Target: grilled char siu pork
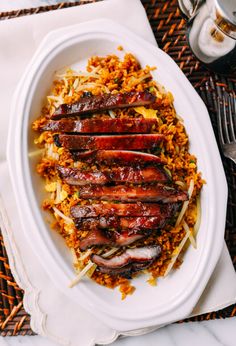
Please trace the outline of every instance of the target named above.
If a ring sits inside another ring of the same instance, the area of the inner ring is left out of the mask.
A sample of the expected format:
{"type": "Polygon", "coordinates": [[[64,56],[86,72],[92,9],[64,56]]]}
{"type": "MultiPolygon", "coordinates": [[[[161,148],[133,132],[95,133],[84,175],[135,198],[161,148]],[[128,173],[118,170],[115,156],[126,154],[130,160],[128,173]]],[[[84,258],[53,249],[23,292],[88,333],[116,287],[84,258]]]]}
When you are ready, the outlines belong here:
{"type": "Polygon", "coordinates": [[[187,193],[182,191],[177,190],[171,187],[158,184],[155,185],[133,186],[124,185],[108,186],[85,186],[80,189],[80,197],[84,199],[100,199],[106,201],[110,201],[135,202],[139,201],[146,202],[152,202],[173,203],[181,201],[186,201],[188,198],[187,193]]]}
{"type": "Polygon", "coordinates": [[[93,184],[102,185],[108,183],[109,181],[104,173],[100,171],[83,171],[76,168],[73,168],[65,167],[57,165],[56,167],[58,172],[60,176],[67,184],[72,185],[76,185],[81,186],[89,184],[93,184]]]}
{"type": "MultiPolygon", "coordinates": [[[[157,217],[164,213],[169,209],[171,209],[174,207],[170,204],[145,203],[138,202],[136,203],[117,203],[109,202],[107,203],[103,203],[87,205],[81,206],[83,205],[78,205],[71,207],[70,211],[72,218],[87,218],[105,216],[109,217],[115,215],[119,216],[134,217],[140,216],[144,217],[151,216],[155,216],[157,217]]],[[[178,207],[176,204],[176,211],[178,207]]]]}
{"type": "Polygon", "coordinates": [[[126,167],[114,167],[110,169],[107,168],[93,171],[85,170],[81,170],[74,168],[68,168],[57,165],[57,170],[59,174],[64,181],[70,185],[76,185],[81,186],[89,184],[104,185],[112,182],[123,183],[132,183],[136,184],[149,183],[156,182],[165,183],[169,182],[170,178],[162,167],[152,166],[147,167],[143,168],[126,167]]]}
{"type": "Polygon", "coordinates": [[[147,247],[128,249],[122,254],[108,259],[96,254],[92,255],[92,261],[99,266],[102,266],[107,267],[113,269],[124,267],[132,262],[143,263],[143,262],[152,260],[158,257],[161,252],[161,250],[160,246],[145,246],[147,247]]]}
{"type": "Polygon", "coordinates": [[[99,266],[98,269],[101,273],[106,274],[108,274],[114,276],[120,276],[124,277],[128,279],[132,279],[133,274],[137,272],[141,271],[148,268],[149,267],[153,264],[154,260],[147,260],[147,261],[139,263],[134,262],[127,265],[123,267],[114,269],[104,266],[99,266]]]}
{"type": "Polygon", "coordinates": [[[139,106],[148,105],[152,104],[156,101],[156,97],[148,91],[144,91],[142,92],[134,92],[111,94],[105,94],[98,96],[83,97],[78,101],[72,104],[63,104],[58,107],[54,113],[51,118],[56,119],[78,115],[89,114],[97,112],[101,112],[106,110],[110,110],[118,108],[123,108],[139,106]]]}
{"type": "Polygon", "coordinates": [[[111,239],[109,239],[109,238],[103,230],[98,229],[94,229],[90,231],[87,236],[80,241],[79,248],[82,251],[84,251],[93,246],[103,246],[110,245],[113,243],[111,239]]]}
{"type": "Polygon", "coordinates": [[[136,118],[127,118],[118,118],[114,119],[108,118],[86,119],[76,120],[72,119],[50,120],[44,125],[40,128],[43,131],[62,132],[67,133],[123,133],[150,133],[152,129],[156,127],[157,123],[157,120],[152,118],[148,119],[136,118]]]}
{"type": "Polygon", "coordinates": [[[123,230],[119,232],[115,231],[111,231],[94,228],[90,231],[86,237],[81,240],[79,247],[81,251],[84,251],[93,246],[101,246],[118,247],[127,246],[134,243],[134,242],[143,238],[150,234],[152,232],[149,230],[144,232],[140,232],[136,230],[123,230]]]}
{"type": "Polygon", "coordinates": [[[136,150],[155,149],[159,147],[160,143],[164,140],[164,136],[160,134],[144,134],[116,135],[118,136],[110,135],[97,135],[92,136],[80,135],[71,134],[73,135],[63,134],[54,135],[54,141],[57,146],[62,146],[68,149],[73,150],[101,150],[99,149],[105,150],[109,149],[116,150],[121,150],[125,149],[136,150]]]}
{"type": "Polygon", "coordinates": [[[109,166],[117,165],[126,166],[126,165],[131,166],[135,166],[144,167],[147,165],[158,165],[162,164],[161,159],[157,156],[150,154],[142,152],[138,152],[126,150],[93,150],[95,151],[77,152],[73,152],[73,156],[76,162],[78,160],[88,163],[97,164],[103,164],[109,166]]]}
{"type": "Polygon", "coordinates": [[[76,227],[80,230],[89,230],[95,228],[102,228],[106,229],[108,228],[121,229],[129,229],[142,230],[151,229],[155,230],[164,227],[164,226],[168,220],[165,216],[163,220],[158,217],[121,217],[112,216],[108,217],[88,218],[79,219],[75,219],[75,223],[76,227]]]}
{"type": "Polygon", "coordinates": [[[41,125],[41,130],[54,132],[53,138],[56,145],[72,151],[73,160],[79,161],[78,167],[56,166],[58,174],[64,182],[70,185],[78,186],[79,198],[84,201],[79,205],[71,207],[71,215],[79,232],[88,231],[87,235],[81,238],[79,244],[80,252],[95,246],[115,247],[119,248],[119,255],[115,255],[111,258],[103,258],[102,255],[92,254],[91,259],[97,266],[97,270],[107,274],[131,277],[133,273],[149,267],[157,259],[161,252],[160,245],[135,247],[135,242],[155,234],[152,232],[160,231],[173,218],[181,203],[188,199],[187,193],[171,186],[171,177],[166,171],[160,158],[155,155],[139,151],[159,149],[165,141],[165,136],[154,132],[158,130],[158,122],[156,118],[108,118],[107,110],[153,104],[157,98],[147,91],[118,94],[107,94],[99,96],[83,97],[76,103],[60,105],[46,124],[41,125]],[[94,112],[99,113],[94,117],[85,118],[86,114],[91,116],[94,112]]]}
{"type": "Polygon", "coordinates": [[[148,267],[157,259],[161,252],[160,246],[147,246],[140,248],[134,248],[125,250],[121,255],[116,255],[110,259],[106,259],[101,256],[95,254],[91,256],[91,260],[98,266],[100,271],[114,275],[121,275],[126,276],[131,274],[136,271],[142,270],[148,267]]]}
{"type": "Polygon", "coordinates": [[[170,204],[162,205],[159,211],[159,216],[149,216],[127,217],[120,217],[116,215],[107,216],[99,216],[91,218],[92,217],[82,218],[76,218],[75,221],[76,227],[81,230],[90,230],[96,228],[100,228],[104,229],[111,228],[119,230],[122,229],[145,230],[151,229],[152,230],[156,230],[164,227],[167,222],[172,218],[178,208],[178,204],[170,204]]]}

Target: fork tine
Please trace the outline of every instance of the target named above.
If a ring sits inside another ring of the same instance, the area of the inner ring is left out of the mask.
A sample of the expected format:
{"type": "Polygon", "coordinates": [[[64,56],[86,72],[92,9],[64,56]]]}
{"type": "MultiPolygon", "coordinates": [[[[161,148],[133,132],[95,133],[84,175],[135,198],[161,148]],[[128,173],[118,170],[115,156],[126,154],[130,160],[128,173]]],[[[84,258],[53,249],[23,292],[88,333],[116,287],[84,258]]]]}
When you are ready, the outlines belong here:
{"type": "MultiPolygon", "coordinates": [[[[234,126],[235,132],[236,130],[236,96],[235,94],[231,94],[232,105],[232,109],[233,111],[232,110],[232,115],[234,126]]],[[[236,134],[235,135],[236,137],[236,134]]]]}
{"type": "Polygon", "coordinates": [[[230,131],[233,141],[236,141],[235,132],[235,128],[233,119],[235,116],[235,102],[233,102],[232,98],[234,99],[232,95],[229,95],[228,102],[228,106],[229,122],[230,126],[229,127],[230,131]]]}
{"type": "Polygon", "coordinates": [[[236,133],[236,101],[235,94],[230,93],[227,97],[225,94],[222,98],[218,97],[217,107],[218,105],[217,116],[218,129],[219,139],[220,145],[224,156],[232,160],[236,165],[236,139],[235,141],[236,133]],[[228,108],[226,110],[226,104],[228,104],[228,108]],[[230,138],[229,136],[230,133],[230,138]]]}
{"type": "Polygon", "coordinates": [[[228,99],[227,101],[225,94],[223,97],[223,113],[221,114],[222,120],[223,129],[224,133],[224,137],[227,143],[231,142],[230,141],[230,138],[228,128],[227,115],[226,104],[228,104],[228,99]]]}
{"type": "Polygon", "coordinates": [[[220,143],[220,144],[222,147],[224,143],[224,139],[222,127],[222,118],[221,103],[219,98],[218,100],[218,106],[217,117],[218,127],[218,131],[220,143]]]}

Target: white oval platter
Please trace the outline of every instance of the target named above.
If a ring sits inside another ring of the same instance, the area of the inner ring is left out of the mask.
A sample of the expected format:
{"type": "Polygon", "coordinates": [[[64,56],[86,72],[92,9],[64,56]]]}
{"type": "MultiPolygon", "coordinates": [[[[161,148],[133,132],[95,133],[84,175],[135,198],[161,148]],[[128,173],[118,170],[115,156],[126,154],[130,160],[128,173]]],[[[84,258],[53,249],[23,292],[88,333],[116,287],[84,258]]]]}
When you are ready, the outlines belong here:
{"type": "Polygon", "coordinates": [[[167,54],[143,40],[125,28],[112,21],[104,19],[64,28],[50,33],[40,45],[20,82],[15,95],[11,113],[11,122],[8,140],[8,158],[13,186],[24,231],[35,253],[40,259],[43,266],[59,289],[108,325],[121,332],[168,323],[188,316],[197,302],[209,279],[220,255],[223,244],[227,198],[227,186],[223,168],[208,113],[204,103],[177,65],[167,54]],[[66,66],[78,66],[82,69],[91,55],[124,54],[116,49],[120,45],[124,46],[124,51],[133,53],[143,65],[157,66],[157,70],[153,72],[153,77],[174,95],[176,112],[183,118],[190,141],[190,151],[198,157],[198,167],[207,183],[201,193],[202,219],[197,239],[197,249],[189,248],[185,254],[182,266],[167,277],[159,280],[155,288],[146,283],[147,277],[143,275],[132,281],[137,290],[123,301],[118,290],[111,290],[98,285],[87,278],[73,288],[67,287],[75,275],[71,256],[62,239],[49,228],[48,215],[42,211],[40,206],[45,195],[43,182],[36,172],[35,167],[39,158],[28,155],[36,149],[33,140],[35,135],[31,129],[32,122],[39,116],[45,98],[48,93],[56,71],[66,66]]]}

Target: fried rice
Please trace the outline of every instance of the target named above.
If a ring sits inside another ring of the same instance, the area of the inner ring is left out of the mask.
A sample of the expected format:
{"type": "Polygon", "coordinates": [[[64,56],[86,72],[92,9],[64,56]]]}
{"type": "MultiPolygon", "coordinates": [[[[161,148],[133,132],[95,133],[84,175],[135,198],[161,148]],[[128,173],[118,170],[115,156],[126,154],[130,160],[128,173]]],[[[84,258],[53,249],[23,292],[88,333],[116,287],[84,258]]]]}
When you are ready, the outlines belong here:
{"type": "MultiPolygon", "coordinates": [[[[161,255],[145,272],[148,276],[147,281],[152,285],[156,285],[157,278],[165,276],[174,268],[178,268],[182,261],[181,256],[190,242],[196,248],[195,238],[200,222],[200,192],[204,182],[197,168],[197,158],[189,152],[189,139],[186,133],[182,119],[177,115],[173,103],[173,96],[154,80],[151,73],[156,68],[148,66],[142,68],[137,60],[132,54],[124,53],[123,58],[113,55],[103,57],[93,56],[88,61],[86,71],[79,71],[68,68],[58,72],[41,114],[33,124],[33,130],[37,131],[37,137],[34,142],[43,153],[37,166],[37,172],[42,176],[48,196],[42,203],[43,209],[48,210],[54,217],[54,221],[51,226],[54,231],[59,232],[72,252],[75,270],[78,274],[72,285],[77,283],[85,274],[99,284],[111,288],[119,286],[123,298],[132,293],[135,289],[127,278],[102,273],[96,270],[96,265],[90,261],[90,256],[95,253],[111,256],[112,252],[118,254],[121,250],[115,248],[111,250],[105,247],[101,248],[94,247],[84,252],[79,251],[80,240],[87,236],[88,231],[82,231],[76,228],[70,215],[70,208],[75,205],[84,205],[98,202],[81,200],[78,187],[69,185],[62,181],[57,172],[56,168],[57,164],[65,167],[88,168],[96,170],[96,164],[90,167],[84,162],[74,161],[70,151],[62,147],[58,148],[54,143],[52,132],[48,131],[38,132],[41,126],[48,121],[57,107],[63,103],[72,103],[84,96],[112,93],[148,90],[157,96],[157,109],[153,109],[149,106],[126,108],[107,112],[107,117],[117,118],[121,117],[132,117],[157,118],[159,128],[152,132],[164,134],[167,140],[160,145],[152,154],[158,155],[164,163],[164,167],[171,176],[174,186],[189,193],[189,200],[184,202],[180,214],[158,233],[154,232],[144,240],[137,241],[135,246],[154,244],[159,244],[162,249],[161,255]]],[[[144,272],[135,275],[140,275],[144,272]]]]}

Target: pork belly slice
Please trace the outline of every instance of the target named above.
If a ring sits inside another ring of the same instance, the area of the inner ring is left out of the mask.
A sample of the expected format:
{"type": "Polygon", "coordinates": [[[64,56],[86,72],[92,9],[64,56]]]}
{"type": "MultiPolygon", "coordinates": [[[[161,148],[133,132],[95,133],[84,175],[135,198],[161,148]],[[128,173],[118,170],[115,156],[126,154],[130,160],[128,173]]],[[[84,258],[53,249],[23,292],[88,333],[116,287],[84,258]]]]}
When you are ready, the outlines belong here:
{"type": "Polygon", "coordinates": [[[160,134],[142,134],[120,135],[106,135],[96,136],[76,135],[61,134],[57,135],[54,135],[54,141],[57,146],[62,146],[68,149],[73,150],[87,150],[85,149],[93,150],[97,150],[101,149],[106,150],[114,149],[119,150],[127,149],[134,150],[153,149],[158,148],[160,144],[164,139],[164,135],[160,134]]]}
{"type": "Polygon", "coordinates": [[[111,216],[107,217],[89,218],[75,219],[75,224],[78,229],[83,230],[90,230],[94,228],[106,229],[108,228],[119,229],[124,229],[147,230],[156,230],[164,227],[170,217],[164,215],[161,217],[121,217],[111,216]]]}
{"type": "Polygon", "coordinates": [[[171,203],[188,200],[188,196],[186,192],[177,190],[171,187],[159,184],[154,185],[132,186],[123,185],[111,186],[85,186],[80,189],[80,197],[84,199],[99,199],[107,201],[112,201],[137,202],[135,201],[154,202],[171,203]]]}
{"type": "Polygon", "coordinates": [[[94,254],[91,257],[92,262],[93,262],[100,267],[106,268],[109,269],[115,269],[122,268],[130,264],[138,263],[143,264],[148,263],[149,266],[160,254],[161,252],[161,247],[157,245],[153,246],[147,246],[139,248],[128,249],[121,254],[108,259],[98,255],[94,254]]]}
{"type": "Polygon", "coordinates": [[[160,207],[160,212],[158,216],[152,216],[124,217],[118,217],[117,215],[107,216],[103,216],[91,218],[78,218],[74,219],[76,227],[81,230],[90,230],[96,228],[108,229],[106,228],[122,229],[145,230],[156,230],[164,227],[166,224],[175,213],[178,207],[178,204],[167,204],[160,207]]]}
{"type": "Polygon", "coordinates": [[[82,230],[86,230],[86,231],[95,229],[96,228],[103,228],[101,229],[113,228],[120,229],[120,222],[118,217],[114,216],[111,216],[107,218],[106,217],[92,218],[78,218],[74,219],[74,222],[77,229],[82,230]]]}
{"type": "Polygon", "coordinates": [[[69,168],[57,165],[56,167],[59,174],[63,180],[67,183],[71,185],[78,185],[80,186],[88,184],[96,184],[101,185],[113,182],[119,182],[117,183],[128,182],[137,184],[153,182],[157,182],[166,183],[170,181],[170,178],[162,167],[150,167],[141,168],[127,167],[114,167],[110,169],[106,168],[99,171],[82,171],[76,168],[69,168]]]}
{"type": "Polygon", "coordinates": [[[131,279],[133,274],[139,271],[146,269],[152,265],[153,261],[154,260],[149,260],[151,261],[147,261],[139,263],[131,263],[123,267],[119,268],[110,268],[103,266],[99,266],[97,270],[104,274],[108,274],[114,276],[121,276],[126,278],[131,279]]]}
{"type": "Polygon", "coordinates": [[[100,228],[107,229],[105,228],[124,229],[128,229],[137,231],[148,230],[156,230],[164,227],[171,218],[172,218],[179,207],[179,203],[173,203],[169,204],[164,204],[159,206],[159,212],[158,216],[144,216],[130,217],[124,216],[120,217],[116,215],[107,216],[101,216],[85,218],[78,218],[74,219],[76,227],[81,230],[91,230],[95,228],[100,228]]]}
{"type": "Polygon", "coordinates": [[[146,232],[140,232],[136,230],[122,230],[119,232],[115,231],[113,232],[114,244],[115,247],[120,246],[127,246],[134,243],[136,241],[146,237],[149,235],[150,235],[151,231],[149,230],[144,231],[146,232]]]}
{"type": "Polygon", "coordinates": [[[64,117],[68,117],[77,115],[90,114],[96,112],[120,108],[132,107],[146,105],[150,105],[156,101],[156,96],[147,91],[141,92],[132,92],[113,94],[104,94],[99,96],[83,97],[78,101],[72,104],[63,104],[59,106],[51,117],[53,119],[59,119],[64,117]]]}
{"type": "Polygon", "coordinates": [[[90,231],[86,237],[81,240],[79,247],[81,251],[84,251],[93,246],[105,246],[116,247],[127,246],[145,237],[151,233],[148,231],[144,233],[141,233],[135,230],[122,230],[121,232],[113,231],[106,231],[99,229],[94,228],[90,231]]]}
{"type": "Polygon", "coordinates": [[[75,185],[82,186],[88,184],[105,184],[109,181],[108,180],[105,174],[99,171],[83,171],[76,168],[62,167],[64,166],[57,165],[56,168],[60,176],[67,184],[71,185],[75,185]]]}
{"type": "Polygon", "coordinates": [[[88,163],[103,164],[108,166],[117,165],[121,165],[145,166],[150,164],[153,165],[157,165],[162,164],[162,160],[157,156],[150,154],[141,152],[137,152],[126,150],[93,150],[95,151],[77,152],[73,152],[73,157],[75,161],[80,160],[88,163]]]}
{"type": "Polygon", "coordinates": [[[127,118],[123,118],[111,119],[108,118],[104,119],[89,119],[77,120],[69,119],[53,120],[49,120],[46,124],[42,126],[41,130],[57,132],[71,133],[75,132],[80,133],[150,133],[153,128],[157,125],[157,119],[127,118]]]}
{"type": "Polygon", "coordinates": [[[113,243],[112,240],[113,239],[108,238],[106,234],[103,230],[97,229],[95,228],[89,232],[87,236],[80,241],[79,248],[82,251],[84,251],[89,248],[93,246],[109,246],[113,243]]]}
{"type": "MultiPolygon", "coordinates": [[[[110,202],[106,203],[101,203],[89,205],[78,205],[71,207],[70,211],[72,218],[86,218],[104,216],[111,216],[113,215],[130,217],[141,216],[145,217],[150,216],[159,216],[166,208],[170,208],[169,204],[168,206],[164,205],[155,203],[143,203],[139,202],[135,203],[117,203],[110,202]]],[[[176,210],[177,210],[179,204],[176,204],[176,210]]]]}
{"type": "Polygon", "coordinates": [[[142,168],[136,167],[137,168],[133,167],[125,166],[127,167],[114,167],[107,172],[106,175],[109,183],[110,182],[127,182],[139,184],[143,183],[156,182],[166,183],[170,181],[170,177],[166,172],[163,167],[159,166],[150,166],[142,168]]]}

